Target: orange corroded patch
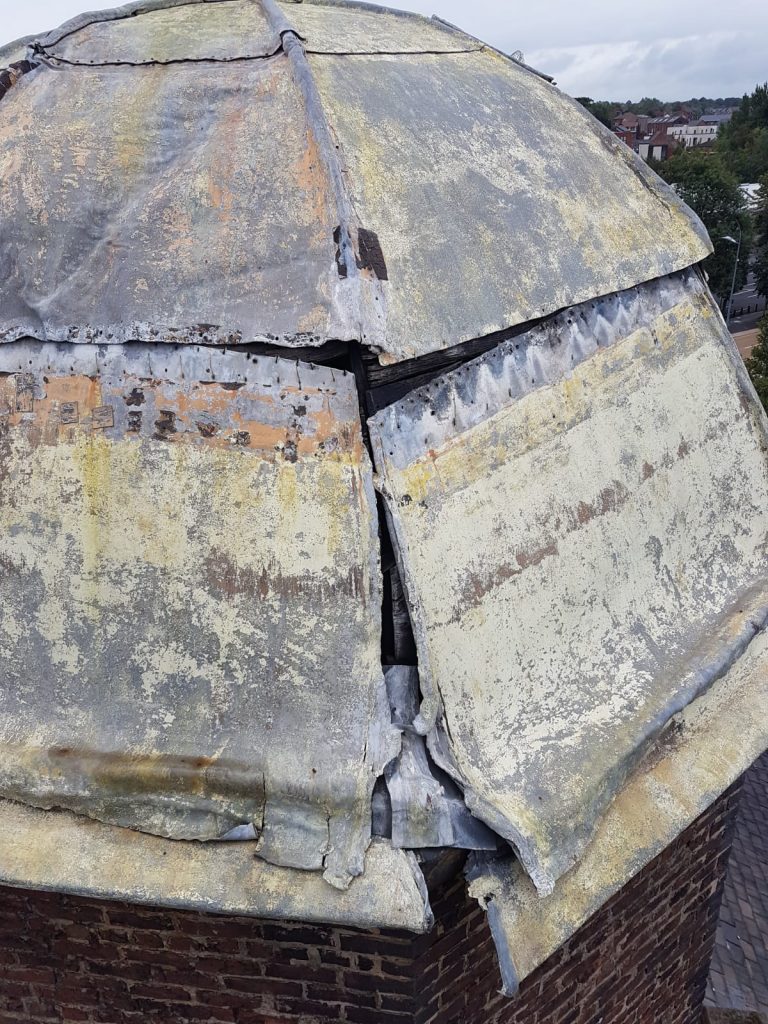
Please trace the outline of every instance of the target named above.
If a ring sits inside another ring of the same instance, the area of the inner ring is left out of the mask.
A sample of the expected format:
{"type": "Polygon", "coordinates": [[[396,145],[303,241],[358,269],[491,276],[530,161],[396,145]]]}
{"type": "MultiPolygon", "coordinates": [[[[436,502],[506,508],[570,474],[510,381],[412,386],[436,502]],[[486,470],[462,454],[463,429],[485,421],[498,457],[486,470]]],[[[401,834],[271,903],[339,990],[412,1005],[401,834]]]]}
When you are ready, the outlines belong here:
{"type": "Polygon", "coordinates": [[[351,457],[359,461],[363,451],[358,419],[339,419],[333,402],[335,392],[324,387],[271,386],[213,381],[177,383],[126,376],[118,382],[80,375],[36,377],[32,375],[12,374],[0,379],[0,411],[10,426],[21,428],[38,442],[49,444],[73,442],[85,434],[162,441],[168,443],[194,443],[220,448],[237,448],[276,454],[292,462],[301,456],[351,457]]]}

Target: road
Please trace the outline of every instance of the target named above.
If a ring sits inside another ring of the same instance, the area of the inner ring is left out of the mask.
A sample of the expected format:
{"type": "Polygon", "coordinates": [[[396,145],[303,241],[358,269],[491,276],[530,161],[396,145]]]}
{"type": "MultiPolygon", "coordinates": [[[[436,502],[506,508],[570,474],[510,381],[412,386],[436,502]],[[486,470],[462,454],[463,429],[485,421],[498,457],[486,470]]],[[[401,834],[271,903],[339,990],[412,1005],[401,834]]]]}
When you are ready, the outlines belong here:
{"type": "Polygon", "coordinates": [[[748,331],[734,334],[734,338],[740,353],[745,360],[751,355],[751,351],[757,343],[757,333],[756,328],[748,331]]]}
{"type": "Polygon", "coordinates": [[[746,286],[742,291],[735,293],[733,300],[733,316],[729,325],[732,333],[735,334],[755,328],[766,311],[766,300],[758,295],[756,291],[754,275],[750,272],[746,286]],[[747,309],[751,310],[748,314],[747,309]]]}

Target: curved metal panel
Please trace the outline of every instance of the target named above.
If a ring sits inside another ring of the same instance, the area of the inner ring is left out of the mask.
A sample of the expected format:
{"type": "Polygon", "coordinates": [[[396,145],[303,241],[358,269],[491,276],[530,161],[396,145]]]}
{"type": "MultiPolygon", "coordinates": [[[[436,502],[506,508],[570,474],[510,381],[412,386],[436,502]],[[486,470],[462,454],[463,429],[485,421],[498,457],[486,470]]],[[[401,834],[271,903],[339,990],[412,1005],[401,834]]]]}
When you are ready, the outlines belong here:
{"type": "Polygon", "coordinates": [[[419,726],[426,733],[438,719],[429,740],[434,758],[462,782],[470,809],[513,843],[538,888],[545,893],[579,860],[604,810],[665,723],[723,674],[768,623],[768,472],[766,423],[716,307],[699,279],[691,273],[567,312],[403,400],[369,421],[377,465],[395,530],[415,624],[425,699],[419,726]]]}
{"type": "Polygon", "coordinates": [[[58,34],[60,38],[42,42],[47,55],[70,63],[87,65],[109,63],[141,64],[196,60],[222,61],[265,56],[276,53],[280,46],[280,36],[270,25],[260,5],[252,0],[206,0],[202,2],[146,9],[144,5],[133,5],[132,17],[94,17],[90,23],[84,18],[73,23],[79,27],[58,34]]]}
{"type": "Polygon", "coordinates": [[[345,3],[341,4],[306,2],[299,4],[291,2],[279,4],[287,18],[303,38],[308,51],[314,53],[386,53],[463,52],[482,48],[482,44],[457,32],[448,31],[436,21],[417,15],[363,4],[345,3]]]}
{"type": "Polygon", "coordinates": [[[768,746],[768,724],[763,710],[768,706],[768,635],[761,635],[726,676],[672,721],[659,742],[611,805],[579,864],[558,882],[552,894],[544,901],[515,861],[478,859],[470,873],[470,893],[493,915],[492,930],[500,951],[500,963],[512,966],[506,977],[508,994],[514,994],[515,983],[529,976],[587,922],[606,902],[667,847],[749,768],[768,746]]]}
{"type": "Polygon", "coordinates": [[[345,340],[359,336],[358,319],[349,312],[349,281],[340,277],[334,235],[340,220],[329,175],[288,57],[241,63],[99,68],[42,66],[21,78],[1,103],[0,122],[0,341],[27,336],[50,341],[133,340],[228,344],[257,340],[290,346],[316,345],[329,338],[345,340]]]}
{"type": "Polygon", "coordinates": [[[365,856],[365,871],[344,892],[330,887],[315,873],[272,866],[253,856],[252,844],[215,844],[179,843],[106,825],[65,812],[46,812],[0,800],[0,879],[4,884],[25,888],[61,891],[91,898],[124,900],[141,904],[290,921],[302,921],[370,928],[393,928],[425,933],[432,925],[432,916],[420,871],[412,855],[392,848],[386,841],[374,840],[365,856]]]}
{"type": "Polygon", "coordinates": [[[289,362],[220,354],[201,368],[185,353],[176,382],[149,373],[157,352],[104,349],[99,374],[90,372],[97,347],[20,345],[0,346],[2,441],[0,448],[0,661],[0,796],[42,808],[67,808],[103,821],[177,839],[215,840],[244,822],[255,826],[260,857],[278,865],[324,871],[327,880],[342,887],[361,872],[371,827],[371,794],[376,779],[399,748],[399,733],[392,729],[380,661],[380,580],[376,515],[370,467],[362,442],[355,385],[351,375],[289,362]],[[14,372],[23,348],[25,372],[14,372]]]}
{"type": "Polygon", "coordinates": [[[350,193],[360,223],[376,235],[387,274],[384,289],[387,306],[386,358],[398,361],[455,345],[693,265],[712,251],[704,227],[678,197],[625,146],[568,97],[532,73],[488,50],[454,55],[308,57],[346,166],[350,193]]]}

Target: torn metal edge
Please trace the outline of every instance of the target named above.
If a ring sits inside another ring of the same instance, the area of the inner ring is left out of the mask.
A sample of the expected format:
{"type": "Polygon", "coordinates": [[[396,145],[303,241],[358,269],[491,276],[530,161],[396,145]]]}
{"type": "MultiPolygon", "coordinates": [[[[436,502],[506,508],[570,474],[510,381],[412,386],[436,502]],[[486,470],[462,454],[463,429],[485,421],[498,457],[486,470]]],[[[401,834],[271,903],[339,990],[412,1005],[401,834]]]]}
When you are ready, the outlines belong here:
{"type": "Polygon", "coordinates": [[[279,385],[331,389],[342,383],[347,387],[354,375],[344,370],[282,357],[258,355],[240,350],[177,343],[175,350],[165,343],[72,343],[40,342],[34,339],[26,338],[0,345],[0,373],[49,372],[108,378],[121,377],[126,374],[177,383],[208,379],[223,383],[239,383],[260,374],[279,385]]]}
{"type": "Polygon", "coordinates": [[[67,21],[57,28],[43,34],[30,37],[30,43],[38,45],[44,49],[57,44],[78,31],[98,23],[116,21],[146,13],[193,5],[231,2],[231,0],[134,0],[132,2],[113,8],[82,13],[67,21]]]}
{"type": "Polygon", "coordinates": [[[467,875],[470,895],[486,909],[493,907],[494,921],[488,916],[501,961],[508,956],[516,979],[523,981],[581,928],[598,910],[705,812],[750,766],[768,747],[768,719],[759,711],[768,705],[768,634],[757,638],[730,672],[671,722],[656,748],[651,750],[609,807],[581,861],[557,883],[552,894],[543,900],[517,861],[474,857],[467,875]]]}
{"type": "Polygon", "coordinates": [[[199,843],[175,842],[100,823],[63,811],[42,811],[0,799],[0,883],[14,887],[70,893],[84,898],[107,899],[192,911],[369,928],[395,928],[423,934],[433,926],[433,918],[422,874],[412,854],[394,850],[388,842],[375,839],[368,850],[364,871],[344,893],[327,885],[320,873],[272,866],[254,856],[252,843],[199,843]]]}
{"type": "MultiPolygon", "coordinates": [[[[427,738],[428,748],[436,764],[461,786],[469,811],[511,844],[542,897],[550,894],[562,873],[551,875],[528,837],[468,785],[452,754],[440,690],[430,671],[428,634],[419,603],[416,584],[406,566],[409,546],[404,525],[391,507],[392,499],[387,487],[387,461],[398,470],[462,431],[467,432],[488,416],[488,404],[474,405],[470,396],[465,410],[461,399],[475,388],[484,388],[497,398],[497,411],[559,378],[564,371],[558,356],[547,359],[556,342],[574,357],[565,371],[589,359],[598,348],[611,346],[685,300],[697,299],[719,318],[719,337],[732,365],[741,359],[701,275],[691,269],[571,308],[551,319],[419,389],[369,419],[368,423],[377,473],[376,484],[385,499],[386,514],[418,648],[423,701],[414,727],[427,738]],[[520,360],[533,361],[536,371],[533,378],[517,371],[520,360]],[[393,438],[402,446],[404,439],[414,439],[414,447],[388,452],[393,438]]],[[[755,639],[768,629],[768,607],[765,587],[757,584],[739,598],[744,610],[736,633],[731,619],[723,626],[725,644],[713,654],[708,648],[687,667],[679,693],[644,729],[630,758],[618,765],[600,798],[599,820],[612,794],[621,788],[671,720],[710,689],[738,663],[755,639]]],[[[768,452],[768,422],[743,366],[736,372],[738,386],[753,409],[756,430],[768,452]]],[[[591,830],[585,837],[587,843],[595,834],[591,830]]]]}

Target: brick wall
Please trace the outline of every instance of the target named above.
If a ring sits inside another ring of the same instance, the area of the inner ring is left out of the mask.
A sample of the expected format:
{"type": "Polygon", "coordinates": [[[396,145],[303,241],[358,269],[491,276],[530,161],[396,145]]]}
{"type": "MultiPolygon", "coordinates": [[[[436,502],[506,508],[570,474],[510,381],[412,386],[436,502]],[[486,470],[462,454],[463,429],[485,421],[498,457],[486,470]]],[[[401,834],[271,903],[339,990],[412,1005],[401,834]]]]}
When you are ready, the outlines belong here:
{"type": "Polygon", "coordinates": [[[514,1002],[500,998],[495,954],[483,913],[465,897],[463,881],[455,877],[432,893],[438,925],[430,936],[416,938],[403,933],[370,933],[149,909],[0,887],[0,1024],[94,1022],[106,1024],[212,1022],[231,1024],[273,1024],[345,1021],[355,1024],[660,1024],[699,1024],[736,799],[735,788],[633,881],[525,984],[514,1002]]]}

